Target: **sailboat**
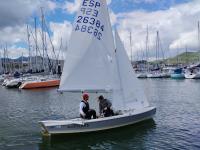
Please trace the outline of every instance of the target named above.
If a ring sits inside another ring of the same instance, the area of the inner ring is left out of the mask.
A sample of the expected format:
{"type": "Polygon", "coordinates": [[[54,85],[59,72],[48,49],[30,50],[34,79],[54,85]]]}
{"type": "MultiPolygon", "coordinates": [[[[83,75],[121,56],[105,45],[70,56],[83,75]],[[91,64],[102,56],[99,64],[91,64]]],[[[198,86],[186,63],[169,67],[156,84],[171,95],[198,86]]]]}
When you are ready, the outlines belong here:
{"type": "Polygon", "coordinates": [[[99,0],[91,4],[87,1],[83,1],[80,9],[77,15],[73,28],[65,61],[63,73],[61,79],[60,87],[59,91],[66,92],[86,92],[105,93],[110,94],[113,108],[113,109],[119,113],[113,116],[87,120],[79,118],[63,120],[48,120],[39,122],[42,128],[42,132],[46,135],[67,134],[91,132],[110,129],[129,125],[152,118],[156,112],[156,108],[150,106],[137,79],[119,36],[116,30],[115,35],[115,45],[114,41],[107,5],[105,0],[99,0]],[[95,10],[91,13],[98,12],[90,15],[85,11],[91,9],[95,10]],[[95,18],[96,22],[92,25],[90,25],[95,18]]]}
{"type": "Polygon", "coordinates": [[[185,76],[182,68],[177,68],[174,70],[173,71],[171,74],[171,78],[174,79],[185,79],[185,76]]]}
{"type": "MultiPolygon", "coordinates": [[[[187,68],[185,74],[185,78],[188,79],[200,79],[200,72],[199,63],[198,64],[192,65],[187,68]]],[[[200,51],[200,23],[198,20],[198,47],[200,51]]],[[[200,61],[200,56],[198,56],[199,61],[200,61]]]]}
{"type": "Polygon", "coordinates": [[[192,67],[193,66],[189,67],[186,69],[185,75],[184,73],[186,79],[200,79],[200,71],[199,67],[194,67],[196,66],[192,67]]]}
{"type": "MultiPolygon", "coordinates": [[[[150,71],[147,75],[147,78],[165,78],[166,76],[167,75],[163,72],[161,70],[159,63],[158,64],[159,58],[159,52],[161,49],[161,43],[159,33],[159,31],[157,31],[156,34],[156,64],[155,68],[150,71]]],[[[163,55],[163,59],[164,61],[164,57],[163,55]]]]}
{"type": "Polygon", "coordinates": [[[25,80],[19,87],[19,89],[30,89],[43,88],[54,87],[59,86],[60,82],[60,79],[56,76],[51,75],[47,76],[39,76],[28,79],[30,80],[25,80]]]}

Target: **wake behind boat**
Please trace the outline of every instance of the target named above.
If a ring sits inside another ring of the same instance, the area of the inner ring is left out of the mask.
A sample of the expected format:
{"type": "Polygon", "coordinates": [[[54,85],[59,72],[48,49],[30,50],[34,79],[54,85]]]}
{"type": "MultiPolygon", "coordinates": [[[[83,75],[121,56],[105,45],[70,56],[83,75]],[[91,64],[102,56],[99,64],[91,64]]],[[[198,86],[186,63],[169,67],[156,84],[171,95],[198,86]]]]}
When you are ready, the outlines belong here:
{"type": "Polygon", "coordinates": [[[113,36],[107,5],[105,0],[92,1],[87,1],[83,0],[75,21],[69,44],[68,50],[66,54],[64,67],[59,91],[65,92],[87,92],[106,93],[110,94],[113,108],[115,112],[121,112],[113,116],[89,120],[82,119],[78,118],[66,120],[54,120],[40,121],[41,126],[44,133],[49,135],[67,133],[77,133],[97,131],[120,127],[136,123],[153,117],[156,112],[156,108],[150,106],[139,83],[135,73],[134,72],[123,45],[117,32],[115,32],[115,43],[113,36]]]}

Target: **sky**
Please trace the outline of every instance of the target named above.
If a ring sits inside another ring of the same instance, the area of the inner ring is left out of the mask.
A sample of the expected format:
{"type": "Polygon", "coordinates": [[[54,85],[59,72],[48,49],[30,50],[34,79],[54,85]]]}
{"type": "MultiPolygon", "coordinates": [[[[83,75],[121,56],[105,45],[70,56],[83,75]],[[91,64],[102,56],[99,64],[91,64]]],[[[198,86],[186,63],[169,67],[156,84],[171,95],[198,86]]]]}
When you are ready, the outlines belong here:
{"type": "MultiPolygon", "coordinates": [[[[187,51],[197,51],[199,46],[198,41],[198,30],[197,26],[200,19],[200,0],[107,0],[112,26],[117,29],[129,56],[131,55],[131,48],[133,53],[133,59],[141,59],[146,57],[145,53],[147,29],[148,25],[149,38],[148,46],[149,48],[148,59],[155,59],[156,32],[159,31],[159,35],[162,52],[160,52],[160,59],[164,54],[164,57],[170,57],[182,52],[187,48],[187,51]],[[130,46],[130,32],[132,39],[132,46],[130,46]]],[[[80,4],[82,0],[28,0],[24,1],[20,0],[0,0],[0,54],[3,55],[3,50],[7,44],[8,56],[12,58],[16,58],[22,56],[28,56],[27,31],[27,23],[29,27],[30,37],[31,52],[34,53],[34,38],[30,35],[34,34],[34,18],[36,17],[37,21],[38,41],[41,50],[42,41],[41,38],[41,8],[42,6],[45,16],[45,23],[48,28],[48,33],[45,29],[46,38],[47,36],[48,49],[51,49],[51,44],[49,40],[50,37],[55,48],[56,54],[58,54],[61,48],[61,53],[66,51],[72,28],[73,21],[80,4]],[[60,45],[62,40],[62,46],[60,45]]]]}

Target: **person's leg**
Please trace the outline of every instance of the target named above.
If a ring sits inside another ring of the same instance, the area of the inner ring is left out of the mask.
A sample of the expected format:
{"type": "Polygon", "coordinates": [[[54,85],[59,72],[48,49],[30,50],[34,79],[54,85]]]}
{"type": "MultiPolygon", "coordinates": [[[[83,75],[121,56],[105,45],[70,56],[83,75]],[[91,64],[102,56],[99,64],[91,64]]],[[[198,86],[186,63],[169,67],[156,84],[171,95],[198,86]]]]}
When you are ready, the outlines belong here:
{"type": "Polygon", "coordinates": [[[109,117],[109,110],[107,109],[105,110],[103,110],[104,116],[105,117],[109,117]]]}
{"type": "Polygon", "coordinates": [[[91,114],[89,110],[86,114],[85,119],[91,119],[91,114]]]}
{"type": "Polygon", "coordinates": [[[93,117],[93,119],[96,119],[96,111],[92,109],[91,109],[88,111],[90,115],[90,117],[93,117]]]}
{"type": "Polygon", "coordinates": [[[105,109],[107,110],[104,110],[104,117],[107,117],[115,115],[114,114],[113,110],[109,108],[105,109]]]}
{"type": "Polygon", "coordinates": [[[83,119],[85,119],[85,117],[82,117],[84,116],[80,114],[80,117],[83,119]]]}
{"type": "Polygon", "coordinates": [[[114,116],[114,111],[111,109],[110,108],[111,116],[114,116]]]}

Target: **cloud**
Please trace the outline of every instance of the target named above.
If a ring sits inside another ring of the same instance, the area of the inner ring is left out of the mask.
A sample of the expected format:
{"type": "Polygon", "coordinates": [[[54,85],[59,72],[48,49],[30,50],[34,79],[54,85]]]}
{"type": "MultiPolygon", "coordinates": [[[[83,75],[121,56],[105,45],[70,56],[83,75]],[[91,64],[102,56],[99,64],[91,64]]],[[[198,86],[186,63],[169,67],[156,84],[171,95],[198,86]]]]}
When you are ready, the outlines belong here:
{"type": "Polygon", "coordinates": [[[110,5],[112,1],[113,0],[107,0],[107,4],[110,5]]]}
{"type": "Polygon", "coordinates": [[[0,21],[0,45],[3,45],[4,48],[7,43],[9,51],[11,49],[16,49],[16,53],[12,53],[13,55],[17,54],[21,54],[20,50],[24,49],[24,47],[17,48],[16,44],[21,43],[26,43],[27,41],[27,36],[26,25],[30,20],[31,16],[36,13],[36,14],[40,12],[40,7],[43,7],[46,11],[46,12],[50,11],[54,11],[57,7],[57,3],[54,2],[49,0],[33,0],[35,1],[29,0],[24,1],[20,0],[15,0],[15,2],[12,1],[2,0],[0,6],[0,19],[1,17],[0,21]]]}
{"type": "MultiPolygon", "coordinates": [[[[30,54],[29,53],[27,49],[27,48],[22,47],[14,45],[7,45],[7,49],[8,51],[7,50],[6,54],[8,57],[9,58],[13,58],[11,59],[15,58],[13,59],[21,57],[22,55],[26,57],[30,54]]],[[[5,47],[0,47],[0,57],[3,57],[4,53],[3,49],[6,47],[6,45],[3,46],[5,47]]]]}
{"type": "Polygon", "coordinates": [[[117,16],[111,9],[109,12],[111,23],[113,25],[115,25],[117,22],[117,16]]]}
{"type": "Polygon", "coordinates": [[[133,12],[115,14],[117,21],[117,27],[124,43],[130,56],[130,44],[129,39],[130,31],[132,32],[133,46],[135,56],[138,51],[145,50],[145,44],[146,30],[147,24],[149,27],[149,37],[150,43],[149,45],[151,49],[150,52],[151,57],[155,57],[155,47],[156,31],[159,30],[163,48],[166,51],[168,51],[168,47],[170,47],[173,54],[175,54],[176,50],[176,45],[179,45],[184,50],[186,44],[190,50],[193,49],[193,50],[197,49],[197,34],[197,22],[200,17],[200,1],[196,0],[188,3],[177,5],[172,7],[167,10],[161,10],[149,12],[143,10],[131,11],[133,12]]]}
{"type": "Polygon", "coordinates": [[[134,3],[147,3],[151,4],[157,2],[157,0],[133,0],[134,3]]]}
{"type": "Polygon", "coordinates": [[[76,0],[73,2],[68,2],[66,1],[63,7],[63,9],[69,13],[70,14],[72,14],[78,11],[79,8],[82,0],[76,0]]]}
{"type": "Polygon", "coordinates": [[[27,36],[26,31],[26,26],[24,25],[21,26],[20,25],[12,27],[8,26],[0,30],[0,35],[4,35],[2,36],[0,36],[0,40],[1,44],[6,43],[11,44],[25,41],[27,36]]]}
{"type": "Polygon", "coordinates": [[[48,0],[24,0],[14,0],[16,1],[8,0],[1,0],[0,9],[0,29],[1,29],[8,26],[12,26],[19,25],[23,24],[28,21],[29,17],[35,12],[38,13],[36,12],[40,11],[40,7],[44,7],[48,12],[48,10],[52,11],[56,9],[57,8],[57,4],[55,2],[48,0]]]}
{"type": "Polygon", "coordinates": [[[72,28],[72,24],[69,22],[65,20],[63,23],[58,23],[50,22],[50,28],[53,34],[52,37],[53,44],[55,47],[57,53],[57,55],[60,48],[61,40],[62,38],[62,52],[65,52],[67,49],[68,42],[71,34],[72,28]]]}
{"type": "Polygon", "coordinates": [[[176,49],[182,47],[182,49],[185,45],[185,47],[189,47],[193,49],[196,49],[198,46],[198,35],[196,30],[191,31],[182,33],[180,33],[180,36],[170,44],[170,49],[176,49]]]}
{"type": "Polygon", "coordinates": [[[15,26],[17,24],[24,24],[24,23],[27,19],[33,12],[39,4],[39,1],[37,0],[33,2],[34,1],[29,0],[23,1],[19,0],[15,0],[15,2],[12,1],[2,0],[0,6],[0,19],[1,17],[0,24],[0,29],[9,26],[15,26]]]}
{"type": "Polygon", "coordinates": [[[50,11],[54,11],[55,9],[59,8],[58,4],[56,2],[50,1],[45,2],[47,3],[47,7],[50,11]]]}
{"type": "Polygon", "coordinates": [[[18,47],[14,45],[13,45],[9,47],[8,52],[8,57],[11,58],[17,58],[22,56],[22,55],[26,57],[28,56],[28,50],[27,49],[22,47],[18,47]]]}

